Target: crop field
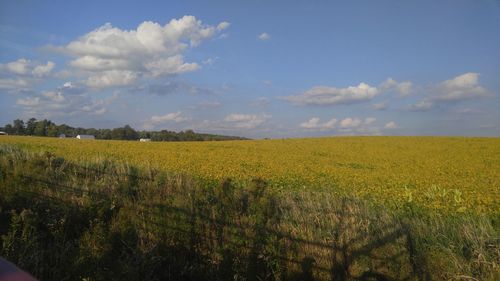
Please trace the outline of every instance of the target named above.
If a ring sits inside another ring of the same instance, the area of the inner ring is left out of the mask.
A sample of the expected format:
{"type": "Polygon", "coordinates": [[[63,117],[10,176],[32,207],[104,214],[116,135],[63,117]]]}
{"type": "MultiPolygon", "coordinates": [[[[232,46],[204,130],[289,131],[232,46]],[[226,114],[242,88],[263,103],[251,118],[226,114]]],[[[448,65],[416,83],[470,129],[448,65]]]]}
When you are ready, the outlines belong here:
{"type": "Polygon", "coordinates": [[[275,189],[294,190],[320,190],[358,197],[381,203],[389,208],[396,209],[407,203],[439,212],[454,213],[466,212],[500,214],[500,138],[428,137],[350,137],[214,142],[157,142],[145,143],[126,141],[84,141],[73,139],[1,136],[0,143],[15,144],[31,151],[48,151],[72,161],[90,162],[102,159],[108,159],[141,167],[191,175],[210,180],[232,179],[237,182],[245,182],[257,178],[265,180],[275,189]]]}

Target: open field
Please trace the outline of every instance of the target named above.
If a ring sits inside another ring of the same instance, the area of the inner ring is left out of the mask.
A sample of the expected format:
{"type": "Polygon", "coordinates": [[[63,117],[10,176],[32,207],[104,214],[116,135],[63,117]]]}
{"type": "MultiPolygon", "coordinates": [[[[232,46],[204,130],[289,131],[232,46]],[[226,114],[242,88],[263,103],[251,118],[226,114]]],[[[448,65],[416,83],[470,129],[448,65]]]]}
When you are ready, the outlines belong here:
{"type": "MultiPolygon", "coordinates": [[[[29,146],[34,152],[0,143],[0,255],[43,280],[303,280],[499,280],[500,249],[498,237],[499,216],[496,212],[476,212],[471,208],[459,213],[451,209],[429,209],[408,200],[398,208],[392,209],[382,202],[369,201],[319,188],[276,188],[261,180],[245,181],[223,180],[219,182],[172,172],[165,172],[101,158],[82,162],[74,160],[69,161],[38,146],[29,146]]],[[[71,140],[53,142],[69,145],[71,140]]],[[[228,145],[246,146],[245,142],[228,145]]],[[[116,143],[124,148],[129,143],[116,143]]],[[[94,148],[103,143],[93,142],[94,148]]]]}
{"type": "Polygon", "coordinates": [[[258,178],[268,181],[276,189],[300,189],[326,190],[332,193],[367,198],[374,202],[380,202],[391,208],[398,208],[406,203],[438,211],[451,212],[500,213],[500,138],[426,137],[351,137],[215,142],[180,142],[144,143],[125,141],[82,141],[71,139],[1,136],[0,143],[15,144],[33,151],[49,151],[70,160],[82,162],[109,159],[145,168],[150,168],[202,177],[209,180],[231,178],[237,182],[243,182],[258,178]]]}

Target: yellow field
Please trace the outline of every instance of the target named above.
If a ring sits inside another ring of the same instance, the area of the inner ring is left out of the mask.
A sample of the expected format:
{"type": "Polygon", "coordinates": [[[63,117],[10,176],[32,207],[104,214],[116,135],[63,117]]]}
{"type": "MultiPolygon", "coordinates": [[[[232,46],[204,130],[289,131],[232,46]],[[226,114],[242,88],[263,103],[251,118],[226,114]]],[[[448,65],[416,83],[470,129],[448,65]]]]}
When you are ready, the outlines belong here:
{"type": "Polygon", "coordinates": [[[352,137],[212,142],[156,142],[145,143],[125,141],[96,141],[31,137],[0,136],[0,143],[20,144],[34,151],[50,151],[69,160],[84,161],[107,158],[130,163],[135,165],[191,174],[211,179],[230,177],[236,180],[247,180],[259,177],[268,180],[275,188],[312,189],[328,189],[335,192],[373,199],[395,208],[407,202],[437,210],[456,212],[500,213],[500,138],[402,137],[352,137]]]}

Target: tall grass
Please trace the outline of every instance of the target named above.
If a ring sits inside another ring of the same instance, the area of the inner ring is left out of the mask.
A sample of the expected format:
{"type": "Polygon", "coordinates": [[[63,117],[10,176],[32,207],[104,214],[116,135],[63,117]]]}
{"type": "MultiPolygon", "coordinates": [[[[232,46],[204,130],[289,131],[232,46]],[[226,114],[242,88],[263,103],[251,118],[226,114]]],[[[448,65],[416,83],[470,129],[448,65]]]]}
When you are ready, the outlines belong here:
{"type": "Polygon", "coordinates": [[[103,159],[82,163],[73,163],[50,153],[29,153],[11,146],[0,146],[0,254],[42,280],[500,280],[500,253],[497,214],[480,215],[471,213],[457,215],[437,213],[408,204],[393,212],[374,202],[339,196],[329,192],[289,191],[270,188],[264,180],[211,182],[187,175],[168,173],[152,169],[139,169],[131,165],[119,164],[103,159]]]}

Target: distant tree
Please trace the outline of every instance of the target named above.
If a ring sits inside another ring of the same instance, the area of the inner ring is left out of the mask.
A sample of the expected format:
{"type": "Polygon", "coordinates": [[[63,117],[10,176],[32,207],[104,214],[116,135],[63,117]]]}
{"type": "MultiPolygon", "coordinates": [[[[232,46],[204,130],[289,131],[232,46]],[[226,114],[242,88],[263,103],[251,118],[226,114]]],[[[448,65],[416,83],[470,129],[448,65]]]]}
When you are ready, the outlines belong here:
{"type": "Polygon", "coordinates": [[[27,121],[26,126],[26,135],[33,135],[34,133],[35,128],[36,124],[36,119],[35,118],[31,118],[27,121]]]}
{"type": "Polygon", "coordinates": [[[139,137],[138,133],[132,128],[128,125],[125,125],[124,128],[125,134],[125,138],[123,139],[130,140],[137,140],[139,137]]]}
{"type": "Polygon", "coordinates": [[[13,134],[14,131],[12,125],[10,124],[6,124],[4,128],[5,132],[8,134],[13,134]]]}
{"type": "Polygon", "coordinates": [[[19,119],[17,119],[13,121],[13,134],[20,135],[24,135],[25,131],[24,123],[23,120],[19,119]]]}
{"type": "Polygon", "coordinates": [[[39,136],[47,136],[47,121],[45,118],[44,120],[36,122],[35,124],[34,135],[39,136]]]}
{"type": "Polygon", "coordinates": [[[49,125],[47,129],[47,136],[51,137],[55,137],[59,136],[59,132],[58,127],[54,124],[53,123],[49,125]]]}
{"type": "Polygon", "coordinates": [[[38,120],[34,118],[30,118],[26,123],[20,119],[14,120],[13,124],[6,124],[2,130],[9,134],[20,135],[28,135],[57,137],[61,134],[72,137],[81,134],[86,134],[93,135],[98,139],[132,140],[136,140],[140,138],[149,138],[154,141],[194,141],[217,140],[226,140],[245,139],[245,138],[207,134],[201,134],[197,133],[192,130],[177,132],[165,130],[157,131],[142,131],[138,132],[129,125],[113,129],[77,128],[72,127],[65,124],[57,125],[50,120],[38,120]]]}

